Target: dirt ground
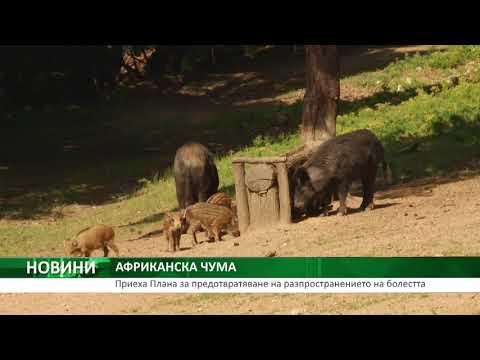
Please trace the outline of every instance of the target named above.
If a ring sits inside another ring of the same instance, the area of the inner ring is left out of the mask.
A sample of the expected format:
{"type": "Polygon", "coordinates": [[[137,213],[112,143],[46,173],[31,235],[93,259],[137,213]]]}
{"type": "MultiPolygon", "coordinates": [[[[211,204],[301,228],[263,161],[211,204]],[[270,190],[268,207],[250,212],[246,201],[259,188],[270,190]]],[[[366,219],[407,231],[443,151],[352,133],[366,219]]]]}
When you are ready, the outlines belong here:
{"type": "MultiPolygon", "coordinates": [[[[376,194],[376,207],[373,211],[360,213],[353,210],[345,217],[336,216],[337,202],[328,218],[310,218],[298,223],[273,229],[253,232],[236,239],[226,235],[222,243],[211,243],[203,242],[193,249],[189,235],[182,237],[182,250],[174,255],[179,257],[252,256],[263,256],[274,250],[277,256],[480,256],[480,176],[464,174],[450,179],[429,179],[396,186],[376,194]],[[233,246],[237,240],[240,246],[233,246]]],[[[92,295],[88,294],[60,295],[1,294],[0,299],[0,313],[5,314],[232,314],[480,314],[480,297],[476,294],[319,294],[266,295],[204,294],[153,295],[133,294],[92,295]]],[[[123,256],[152,256],[157,257],[168,256],[165,239],[161,237],[119,242],[123,256]]],[[[360,204],[360,198],[351,196],[348,205],[354,210],[360,204]]],[[[92,256],[102,256],[98,253],[92,256]]]]}

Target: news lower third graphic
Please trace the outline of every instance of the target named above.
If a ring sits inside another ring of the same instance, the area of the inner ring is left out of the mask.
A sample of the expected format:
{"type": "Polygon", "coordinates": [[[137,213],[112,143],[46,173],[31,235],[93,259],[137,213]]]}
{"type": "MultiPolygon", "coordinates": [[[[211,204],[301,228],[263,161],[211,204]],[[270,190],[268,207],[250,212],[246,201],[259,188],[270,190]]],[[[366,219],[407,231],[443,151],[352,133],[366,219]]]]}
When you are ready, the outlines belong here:
{"type": "Polygon", "coordinates": [[[322,258],[88,258],[0,258],[0,293],[7,293],[441,293],[480,293],[480,257],[415,257],[411,258],[351,257],[326,257],[322,258]]]}

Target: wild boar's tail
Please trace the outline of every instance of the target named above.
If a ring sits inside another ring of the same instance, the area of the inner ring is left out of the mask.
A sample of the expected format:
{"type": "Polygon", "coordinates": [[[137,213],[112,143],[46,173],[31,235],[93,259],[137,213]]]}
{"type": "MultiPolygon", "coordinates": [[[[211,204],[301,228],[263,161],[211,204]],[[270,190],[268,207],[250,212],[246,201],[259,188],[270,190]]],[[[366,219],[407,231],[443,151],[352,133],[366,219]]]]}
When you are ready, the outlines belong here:
{"type": "Polygon", "coordinates": [[[382,166],[383,174],[385,185],[389,186],[392,185],[393,181],[393,175],[390,167],[387,161],[385,159],[383,160],[382,161],[382,166]]]}

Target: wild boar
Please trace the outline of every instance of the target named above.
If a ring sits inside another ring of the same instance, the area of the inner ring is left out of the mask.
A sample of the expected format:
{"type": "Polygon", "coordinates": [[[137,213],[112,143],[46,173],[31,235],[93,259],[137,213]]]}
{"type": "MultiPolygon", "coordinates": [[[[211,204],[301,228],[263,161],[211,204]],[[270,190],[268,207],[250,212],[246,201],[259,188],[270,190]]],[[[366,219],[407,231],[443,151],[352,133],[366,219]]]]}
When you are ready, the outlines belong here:
{"type": "Polygon", "coordinates": [[[200,226],[207,231],[207,238],[212,238],[216,241],[221,241],[222,232],[225,231],[236,237],[240,236],[237,218],[231,210],[223,206],[203,202],[199,202],[187,208],[185,212],[185,216],[187,223],[194,227],[192,234],[194,238],[194,243],[197,244],[196,233],[200,226]]]}
{"type": "Polygon", "coordinates": [[[175,181],[177,198],[180,209],[185,209],[189,206],[199,202],[206,202],[209,197],[218,191],[219,181],[218,173],[212,153],[204,146],[198,143],[193,142],[189,142],[178,149],[175,156],[174,163],[174,177],[175,181]]]}
{"type": "Polygon", "coordinates": [[[375,182],[379,163],[382,163],[384,179],[387,184],[391,183],[391,174],[389,166],[384,157],[384,147],[375,135],[367,130],[359,130],[327,140],[322,144],[318,148],[306,162],[295,170],[291,179],[293,189],[294,210],[296,214],[314,210],[319,206],[325,206],[331,202],[331,196],[338,192],[340,203],[338,215],[347,215],[346,199],[353,181],[361,180],[363,189],[363,200],[360,207],[361,211],[373,209],[374,203],[375,182]]]}
{"type": "Polygon", "coordinates": [[[186,229],[186,222],[184,214],[184,211],[178,211],[176,212],[170,212],[165,214],[163,225],[163,233],[164,233],[168,243],[168,251],[174,252],[180,249],[180,241],[182,233],[184,233],[186,229]]]}
{"type": "Polygon", "coordinates": [[[209,203],[226,207],[230,209],[232,209],[233,203],[232,198],[228,195],[225,193],[221,192],[217,192],[208,198],[206,202],[209,203]]]}
{"type": "Polygon", "coordinates": [[[70,241],[66,240],[64,243],[66,255],[71,256],[89,257],[94,250],[101,249],[104,251],[104,257],[107,257],[109,252],[109,248],[112,249],[119,257],[119,250],[114,241],[115,234],[113,228],[109,226],[100,224],[85,229],[81,231],[70,241]]]}

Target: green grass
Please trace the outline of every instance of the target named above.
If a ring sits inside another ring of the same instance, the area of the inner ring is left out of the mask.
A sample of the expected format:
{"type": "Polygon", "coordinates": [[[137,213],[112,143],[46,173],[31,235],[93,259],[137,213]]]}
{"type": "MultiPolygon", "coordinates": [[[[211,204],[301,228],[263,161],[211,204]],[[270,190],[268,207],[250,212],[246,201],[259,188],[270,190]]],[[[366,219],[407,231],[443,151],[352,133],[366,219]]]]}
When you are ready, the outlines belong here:
{"type": "MultiPolygon", "coordinates": [[[[390,84],[391,88],[380,90],[369,97],[349,105],[337,119],[337,134],[364,128],[372,130],[384,143],[397,182],[420,177],[445,174],[472,158],[480,156],[480,85],[476,77],[467,77],[459,70],[467,62],[480,60],[480,46],[451,46],[447,50],[423,56],[414,56],[392,64],[382,71],[365,73],[343,80],[359,86],[374,86],[379,79],[390,84]],[[414,81],[399,92],[394,85],[418,67],[439,69],[442,75],[434,81],[440,81],[436,88],[425,88],[426,81],[414,81]],[[455,87],[444,85],[442,76],[455,72],[460,73],[460,84],[455,87]],[[400,148],[415,142],[420,143],[419,150],[410,154],[395,155],[400,148]]],[[[41,191],[32,190],[16,197],[23,209],[46,207],[37,221],[33,215],[24,222],[0,221],[0,256],[22,256],[61,248],[62,241],[85,227],[97,223],[105,223],[114,225],[137,224],[117,229],[118,237],[124,240],[158,228],[163,213],[176,207],[174,183],[168,166],[156,174],[153,170],[162,158],[170,164],[173,156],[169,153],[156,156],[120,157],[113,161],[80,167],[41,191]],[[71,216],[61,217],[62,206],[74,203],[88,204],[88,200],[104,193],[112,183],[122,187],[127,179],[132,180],[136,186],[127,186],[125,191],[113,192],[108,199],[102,199],[99,206],[85,208],[71,216]],[[51,223],[42,220],[45,215],[55,218],[51,223]]],[[[153,104],[147,102],[139,112],[135,125],[129,128],[125,125],[131,120],[131,111],[120,106],[120,100],[113,115],[104,109],[95,114],[100,114],[113,126],[112,118],[118,118],[119,129],[104,130],[113,138],[122,133],[125,139],[137,138],[139,146],[154,145],[157,138],[151,132],[160,132],[165,139],[172,140],[185,129],[194,134],[204,133],[201,139],[228,145],[227,150],[217,161],[222,189],[233,195],[234,191],[231,159],[235,156],[268,156],[282,154],[298,147],[300,143],[298,128],[302,110],[301,102],[290,106],[267,105],[259,107],[234,109],[200,122],[187,113],[173,114],[169,121],[158,123],[153,104]],[[277,127],[283,128],[279,133],[271,130],[277,127]],[[278,120],[288,118],[288,123],[278,120]]],[[[94,111],[82,110],[68,120],[74,130],[81,127],[78,123],[93,124],[94,111]]],[[[81,133],[85,145],[92,139],[94,127],[81,133]]],[[[53,126],[42,133],[45,138],[56,131],[53,126]]]]}
{"type": "Polygon", "coordinates": [[[406,56],[406,58],[392,63],[382,70],[368,73],[359,74],[346,79],[356,85],[374,89],[387,89],[391,91],[396,91],[399,86],[407,90],[412,89],[431,84],[430,78],[426,75],[434,69],[436,76],[446,77],[457,73],[457,69],[470,61],[479,61],[480,57],[480,46],[476,45],[458,45],[456,46],[449,46],[445,51],[437,51],[427,55],[420,55],[406,56]]]}
{"type": "Polygon", "coordinates": [[[382,141],[390,154],[397,178],[406,178],[440,174],[461,160],[478,153],[477,149],[480,142],[480,110],[478,103],[480,88],[479,84],[463,84],[452,89],[448,89],[436,94],[420,94],[396,106],[379,104],[373,109],[364,109],[357,113],[338,117],[338,132],[343,133],[362,128],[367,128],[373,131],[382,141]],[[420,151],[412,154],[398,157],[393,156],[401,147],[414,142],[421,142],[420,151]]]}

